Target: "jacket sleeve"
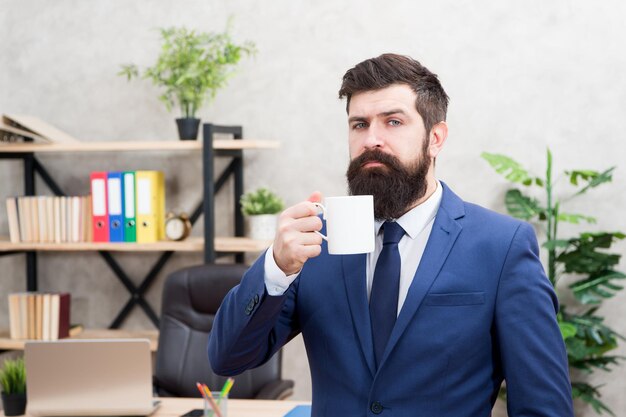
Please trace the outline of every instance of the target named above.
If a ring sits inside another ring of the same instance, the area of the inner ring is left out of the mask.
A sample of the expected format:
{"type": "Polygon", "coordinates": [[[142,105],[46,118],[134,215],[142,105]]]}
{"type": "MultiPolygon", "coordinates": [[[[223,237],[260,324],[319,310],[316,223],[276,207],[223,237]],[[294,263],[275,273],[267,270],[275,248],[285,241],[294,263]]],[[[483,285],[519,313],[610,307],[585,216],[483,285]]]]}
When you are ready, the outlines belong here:
{"type": "Polygon", "coordinates": [[[557,322],[558,300],[551,284],[545,274],[538,255],[539,250],[535,234],[531,226],[523,222],[518,228],[511,242],[501,274],[496,302],[495,325],[502,369],[507,389],[507,408],[509,417],[541,416],[546,417],[569,417],[574,415],[572,401],[566,350],[557,322]]]}
{"type": "Polygon", "coordinates": [[[209,337],[208,354],[211,367],[216,374],[226,376],[238,375],[248,369],[262,365],[286,343],[299,333],[298,322],[295,309],[295,297],[299,280],[295,280],[282,296],[271,296],[267,294],[264,279],[264,254],[253,265],[243,277],[240,284],[232,289],[225,297],[216,315],[209,337]]]}

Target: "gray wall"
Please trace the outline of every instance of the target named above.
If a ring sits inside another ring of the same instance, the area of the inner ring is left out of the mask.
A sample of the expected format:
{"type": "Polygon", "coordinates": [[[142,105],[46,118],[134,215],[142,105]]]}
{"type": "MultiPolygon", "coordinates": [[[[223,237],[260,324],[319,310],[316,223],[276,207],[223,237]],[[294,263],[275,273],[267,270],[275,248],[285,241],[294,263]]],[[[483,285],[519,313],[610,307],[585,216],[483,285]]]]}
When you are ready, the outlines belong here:
{"type": "MultiPolygon", "coordinates": [[[[577,168],[603,169],[618,164],[613,183],[570,205],[570,211],[597,215],[599,221],[590,230],[626,230],[626,220],[622,213],[626,205],[625,142],[626,65],[624,16],[626,4],[616,1],[595,2],[576,0],[539,1],[448,1],[428,2],[401,0],[392,2],[334,1],[159,1],[0,0],[0,111],[36,115],[83,140],[177,140],[173,118],[156,99],[158,91],[147,82],[129,82],[116,75],[121,63],[135,62],[143,67],[152,63],[159,48],[157,27],[180,25],[205,30],[222,30],[229,15],[235,17],[236,38],[256,41],[259,52],[256,58],[243,62],[237,76],[200,115],[204,120],[224,124],[243,124],[247,138],[278,139],[283,145],[279,151],[253,151],[246,154],[246,188],[269,185],[293,204],[318,189],[326,195],[344,195],[347,154],[344,104],[335,98],[343,72],[360,60],[389,51],[412,55],[438,74],[451,98],[449,115],[450,137],[437,163],[437,174],[466,199],[500,211],[507,184],[478,157],[483,150],[510,154],[540,175],[544,170],[544,151],[550,146],[555,156],[555,171],[577,168]]],[[[168,209],[191,210],[201,195],[200,162],[198,154],[152,154],[146,155],[49,155],[40,157],[68,194],[88,194],[88,172],[100,169],[164,169],[167,175],[168,209]]],[[[40,254],[39,260],[41,290],[71,290],[74,297],[73,318],[87,326],[106,326],[128,296],[98,255],[86,253],[40,254]]],[[[285,374],[297,380],[296,399],[311,398],[305,352],[299,340],[287,348],[285,374]]],[[[605,383],[604,398],[617,414],[626,414],[626,368],[597,376],[595,384],[605,383]]],[[[0,298],[5,307],[8,292],[24,289],[24,259],[20,256],[0,258],[0,298]]],[[[1,198],[22,193],[21,165],[4,160],[0,164],[0,194],[1,198]]],[[[602,307],[608,323],[626,335],[626,291],[602,307]]],[[[137,281],[157,257],[152,254],[131,254],[117,257],[137,281]]],[[[165,272],[202,261],[199,255],[177,254],[165,272]]],[[[220,198],[219,230],[229,230],[227,195],[220,198]]],[[[151,327],[144,315],[137,310],[126,324],[128,328],[151,327]]],[[[162,276],[147,296],[152,305],[159,309],[162,276]]],[[[0,234],[8,234],[4,203],[0,207],[0,234]]],[[[6,307],[1,308],[0,327],[8,326],[6,307]]],[[[562,177],[559,185],[564,194],[568,187],[562,177]]],[[[624,255],[626,244],[617,248],[624,255]]],[[[37,189],[47,192],[40,182],[37,189]]]]}

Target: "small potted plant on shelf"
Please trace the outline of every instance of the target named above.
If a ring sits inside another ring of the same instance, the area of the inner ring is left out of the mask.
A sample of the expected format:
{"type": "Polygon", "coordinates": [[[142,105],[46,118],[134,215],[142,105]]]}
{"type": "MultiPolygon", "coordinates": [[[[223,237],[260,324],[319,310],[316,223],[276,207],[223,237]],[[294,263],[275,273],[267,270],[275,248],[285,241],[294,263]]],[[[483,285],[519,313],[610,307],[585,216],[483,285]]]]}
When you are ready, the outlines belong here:
{"type": "MultiPolygon", "coordinates": [[[[180,139],[196,139],[200,120],[195,116],[202,105],[214,98],[218,89],[224,87],[235,66],[244,55],[249,55],[255,53],[255,46],[250,40],[238,45],[232,40],[229,29],[230,23],[224,33],[201,33],[184,28],[160,28],[162,44],[161,52],[153,66],[146,68],[143,74],[143,79],[149,79],[157,86],[162,87],[166,90],[159,98],[170,112],[175,103],[179,105],[183,117],[176,119],[180,139]]],[[[126,76],[128,80],[139,76],[140,71],[135,64],[123,65],[118,75],[126,76]]]]}
{"type": "Polygon", "coordinates": [[[23,358],[5,360],[3,368],[0,372],[0,384],[2,387],[2,401],[5,415],[9,416],[24,415],[26,406],[26,380],[25,367],[23,358]]]}
{"type": "Polygon", "coordinates": [[[281,198],[266,188],[260,188],[252,192],[249,192],[243,195],[240,200],[242,213],[248,220],[248,234],[250,238],[260,240],[270,240],[274,238],[277,225],[277,214],[283,209],[284,204],[281,198]]]}

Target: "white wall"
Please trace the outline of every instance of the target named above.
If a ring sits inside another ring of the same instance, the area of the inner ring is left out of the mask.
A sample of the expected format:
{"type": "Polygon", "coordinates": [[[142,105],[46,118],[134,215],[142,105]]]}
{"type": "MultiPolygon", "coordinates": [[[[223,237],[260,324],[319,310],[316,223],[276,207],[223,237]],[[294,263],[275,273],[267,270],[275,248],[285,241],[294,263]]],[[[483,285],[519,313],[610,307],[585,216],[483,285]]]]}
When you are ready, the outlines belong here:
{"type": "MultiPolygon", "coordinates": [[[[466,199],[501,211],[506,184],[478,157],[482,151],[507,153],[542,175],[545,149],[553,149],[556,171],[577,168],[603,169],[617,164],[614,182],[571,204],[571,211],[597,215],[599,221],[591,230],[626,230],[625,140],[626,64],[624,49],[626,4],[613,0],[598,2],[575,0],[537,1],[420,1],[400,0],[389,2],[340,1],[166,1],[0,0],[0,111],[36,115],[86,141],[97,140],[177,140],[173,118],[156,99],[158,91],[147,82],[129,82],[115,75],[122,63],[151,64],[160,46],[156,27],[179,25],[205,30],[222,30],[228,16],[234,16],[236,38],[254,40],[260,53],[253,59],[245,61],[227,88],[220,92],[215,102],[201,111],[202,118],[219,124],[243,124],[246,137],[281,140],[282,146],[277,152],[255,151],[246,154],[246,187],[271,186],[293,204],[318,189],[327,195],[345,194],[344,174],[347,158],[344,103],[336,99],[342,73],[357,62],[387,51],[412,55],[438,74],[451,99],[449,114],[450,137],[438,162],[438,175],[466,199]]],[[[87,194],[87,177],[90,170],[161,168],[167,172],[168,209],[191,210],[201,193],[199,156],[158,153],[145,158],[125,154],[41,156],[44,163],[68,193],[87,194]]],[[[87,326],[107,326],[126,299],[126,293],[97,254],[39,254],[40,287],[44,290],[71,289],[75,302],[72,314],[87,326]]],[[[596,377],[596,384],[606,383],[603,397],[618,415],[626,413],[626,368],[596,377]]],[[[296,398],[310,398],[306,357],[300,341],[287,348],[285,374],[298,380],[296,398]]],[[[0,257],[0,296],[24,288],[24,257],[0,257]]],[[[1,198],[22,193],[21,165],[4,160],[0,164],[0,194],[1,198]]],[[[626,291],[602,307],[608,323],[626,335],[626,291]]],[[[156,255],[125,255],[116,257],[138,282],[156,255]]],[[[165,272],[202,261],[200,256],[177,254],[165,272]]],[[[130,328],[151,327],[144,315],[137,310],[125,325],[130,328]]],[[[163,276],[148,293],[149,300],[158,310],[163,276]]],[[[220,230],[228,230],[226,198],[222,195],[220,230]]],[[[3,203],[0,207],[0,234],[8,234],[3,203]]],[[[7,327],[6,308],[1,308],[0,327],[7,327]]],[[[48,191],[38,182],[39,192],[48,191]]],[[[617,248],[624,255],[626,245],[617,248]]]]}

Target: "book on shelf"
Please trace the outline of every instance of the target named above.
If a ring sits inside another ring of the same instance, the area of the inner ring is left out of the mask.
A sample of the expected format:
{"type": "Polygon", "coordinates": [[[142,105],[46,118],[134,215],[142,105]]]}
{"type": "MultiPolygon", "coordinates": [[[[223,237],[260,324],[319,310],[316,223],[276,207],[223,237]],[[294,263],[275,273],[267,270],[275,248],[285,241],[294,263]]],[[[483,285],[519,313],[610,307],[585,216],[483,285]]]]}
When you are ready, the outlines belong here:
{"type": "Polygon", "coordinates": [[[30,219],[30,225],[32,233],[32,240],[36,242],[40,241],[39,231],[40,233],[39,222],[39,212],[38,208],[37,197],[29,197],[27,201],[30,207],[30,211],[31,215],[29,221],[30,219]]]}
{"type": "Polygon", "coordinates": [[[21,292],[9,294],[8,298],[10,330],[10,339],[49,340],[56,340],[70,336],[70,293],[21,292]]]}
{"type": "Polygon", "coordinates": [[[46,203],[45,201],[46,197],[42,196],[37,196],[35,200],[36,208],[36,214],[35,219],[38,224],[38,235],[39,239],[36,240],[44,243],[48,242],[47,234],[47,230],[46,203]]]}
{"type": "Polygon", "coordinates": [[[9,228],[9,235],[11,243],[16,243],[20,242],[20,229],[18,213],[17,200],[16,198],[7,198],[6,203],[7,209],[7,213],[9,228]]]}
{"type": "Polygon", "coordinates": [[[38,142],[49,142],[47,139],[35,134],[32,132],[18,128],[8,123],[4,120],[0,120],[0,143],[5,143],[22,142],[26,140],[34,140],[38,142]]]}
{"type": "Polygon", "coordinates": [[[37,317],[35,308],[35,304],[36,294],[32,294],[27,296],[26,301],[27,299],[27,339],[36,339],[36,321],[37,317]]]}
{"type": "Polygon", "coordinates": [[[90,177],[91,196],[20,196],[7,198],[6,202],[10,239],[12,243],[39,243],[122,242],[154,243],[165,239],[164,229],[165,223],[165,183],[163,171],[140,171],[108,172],[91,172],[90,177]]]}
{"type": "Polygon", "coordinates": [[[74,143],[79,142],[76,138],[54,126],[36,117],[28,115],[7,114],[3,114],[0,123],[0,142],[21,142],[27,140],[32,140],[45,143],[74,143]]]}
{"type": "Polygon", "coordinates": [[[10,239],[12,243],[27,242],[49,243],[56,242],[91,242],[91,221],[90,196],[61,197],[55,196],[20,196],[18,197],[10,197],[6,200],[10,239]]]}

